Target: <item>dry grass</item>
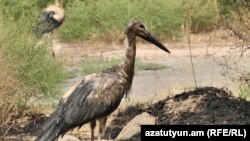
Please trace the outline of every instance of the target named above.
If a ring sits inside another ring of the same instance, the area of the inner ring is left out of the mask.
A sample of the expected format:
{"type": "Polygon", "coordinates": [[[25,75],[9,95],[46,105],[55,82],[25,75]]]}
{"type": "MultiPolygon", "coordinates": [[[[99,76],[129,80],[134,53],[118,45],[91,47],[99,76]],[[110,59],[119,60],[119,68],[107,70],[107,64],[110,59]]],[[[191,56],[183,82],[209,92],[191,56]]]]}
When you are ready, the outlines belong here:
{"type": "Polygon", "coordinates": [[[21,83],[19,82],[15,76],[15,74],[12,70],[8,63],[5,60],[1,54],[0,55],[0,71],[1,69],[0,76],[0,124],[0,137],[8,132],[8,128],[15,122],[14,117],[18,116],[20,111],[25,109],[25,102],[24,91],[29,90],[24,87],[23,87],[21,83]]]}

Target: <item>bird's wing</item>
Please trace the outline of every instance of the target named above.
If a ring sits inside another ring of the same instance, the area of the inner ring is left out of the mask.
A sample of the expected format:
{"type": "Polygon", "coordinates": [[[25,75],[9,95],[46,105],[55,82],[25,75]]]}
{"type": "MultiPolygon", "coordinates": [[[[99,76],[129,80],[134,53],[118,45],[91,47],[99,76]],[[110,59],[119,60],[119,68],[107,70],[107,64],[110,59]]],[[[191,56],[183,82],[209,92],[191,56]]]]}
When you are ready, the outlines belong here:
{"type": "Polygon", "coordinates": [[[76,127],[80,127],[84,124],[91,121],[91,120],[95,120],[103,116],[106,116],[115,110],[118,106],[123,96],[124,91],[124,85],[119,85],[126,81],[126,79],[122,79],[118,77],[115,71],[108,72],[104,72],[87,76],[72,92],[69,96],[60,103],[56,110],[49,117],[44,124],[37,139],[40,141],[51,139],[52,140],[56,138],[60,135],[64,135],[68,131],[76,127]]]}
{"type": "Polygon", "coordinates": [[[87,81],[87,83],[84,79],[76,88],[68,98],[66,99],[61,100],[57,108],[48,118],[43,125],[43,126],[38,135],[37,141],[54,140],[60,135],[65,133],[69,130],[71,123],[67,122],[70,120],[65,120],[65,116],[71,111],[72,113],[72,108],[75,108],[75,106],[78,100],[82,100],[86,98],[93,89],[93,82],[91,81],[87,81]]]}
{"type": "Polygon", "coordinates": [[[123,85],[119,85],[127,80],[119,79],[115,73],[99,73],[88,77],[83,81],[79,85],[65,101],[59,106],[57,111],[57,115],[61,115],[69,127],[66,128],[73,128],[77,126],[81,126],[85,123],[90,121],[107,115],[114,111],[119,105],[125,91],[123,85]]]}

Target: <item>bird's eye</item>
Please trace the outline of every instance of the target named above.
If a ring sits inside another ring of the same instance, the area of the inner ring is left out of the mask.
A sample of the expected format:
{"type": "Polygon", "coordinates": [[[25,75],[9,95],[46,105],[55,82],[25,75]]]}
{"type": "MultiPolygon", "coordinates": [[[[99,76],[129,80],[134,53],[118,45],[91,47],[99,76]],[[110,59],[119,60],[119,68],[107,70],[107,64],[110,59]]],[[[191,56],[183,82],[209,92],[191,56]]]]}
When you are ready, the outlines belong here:
{"type": "Polygon", "coordinates": [[[142,25],[139,25],[140,28],[145,29],[145,26],[141,24],[142,25]]]}

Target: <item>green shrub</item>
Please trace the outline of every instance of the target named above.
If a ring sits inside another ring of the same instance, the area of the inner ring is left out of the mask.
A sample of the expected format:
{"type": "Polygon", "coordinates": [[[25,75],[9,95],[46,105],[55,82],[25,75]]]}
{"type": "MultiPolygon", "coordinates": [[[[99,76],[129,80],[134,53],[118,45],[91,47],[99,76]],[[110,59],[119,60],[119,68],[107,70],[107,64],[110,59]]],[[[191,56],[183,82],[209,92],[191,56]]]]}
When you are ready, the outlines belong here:
{"type": "Polygon", "coordinates": [[[158,36],[162,36],[166,38],[171,38],[175,36],[179,37],[180,27],[183,22],[183,18],[181,8],[181,0],[171,1],[173,0],[121,0],[117,1],[111,0],[98,0],[94,1],[90,0],[78,1],[80,0],[75,0],[71,5],[67,7],[67,15],[64,23],[60,32],[61,37],[65,40],[75,40],[98,39],[104,39],[110,41],[116,41],[118,38],[123,36],[124,31],[125,27],[130,21],[135,19],[143,21],[152,32],[158,36]]]}
{"type": "Polygon", "coordinates": [[[249,101],[250,99],[250,85],[244,84],[240,86],[240,97],[249,101]]]}
{"type": "Polygon", "coordinates": [[[247,12],[243,14],[248,14],[250,5],[250,1],[248,0],[220,0],[218,1],[219,3],[219,8],[221,16],[224,16],[226,18],[230,18],[231,14],[236,13],[242,12],[240,11],[242,10],[246,10],[243,12],[247,12]]]}
{"type": "Polygon", "coordinates": [[[192,26],[191,26],[193,34],[194,33],[196,33],[210,31],[214,28],[216,24],[219,19],[218,7],[217,2],[214,0],[183,0],[182,6],[185,18],[185,20],[188,20],[189,17],[191,17],[192,26]]]}
{"type": "Polygon", "coordinates": [[[28,86],[34,88],[35,92],[29,92],[35,95],[40,94],[48,95],[52,96],[57,93],[57,85],[65,79],[69,75],[56,60],[51,57],[47,49],[49,44],[43,43],[38,43],[40,42],[36,37],[33,32],[33,28],[37,20],[36,16],[40,14],[40,9],[35,5],[36,3],[31,0],[23,1],[9,1],[5,0],[0,3],[2,9],[0,14],[2,18],[1,23],[1,32],[2,36],[0,39],[0,46],[2,49],[4,55],[9,63],[16,67],[13,68],[17,73],[18,79],[28,86]]]}

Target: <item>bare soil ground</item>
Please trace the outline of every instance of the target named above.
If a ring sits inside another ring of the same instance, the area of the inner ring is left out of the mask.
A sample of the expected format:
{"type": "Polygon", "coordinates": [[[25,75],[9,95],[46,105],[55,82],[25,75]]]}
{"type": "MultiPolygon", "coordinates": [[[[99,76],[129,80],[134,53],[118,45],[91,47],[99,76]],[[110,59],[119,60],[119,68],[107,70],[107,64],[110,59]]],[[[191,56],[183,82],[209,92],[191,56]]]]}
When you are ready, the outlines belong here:
{"type": "MultiPolygon", "coordinates": [[[[231,93],[225,90],[212,87],[205,87],[203,88],[199,88],[192,91],[184,92],[157,102],[153,104],[141,104],[130,106],[125,109],[120,111],[116,114],[114,114],[111,122],[107,128],[105,134],[104,138],[113,140],[119,133],[126,124],[137,115],[143,112],[147,112],[152,115],[156,117],[156,125],[182,124],[188,125],[199,124],[205,124],[209,125],[220,124],[250,124],[250,102],[245,101],[241,99],[235,97],[231,95],[231,93]]],[[[8,136],[5,140],[21,141],[26,141],[34,139],[34,137],[45,119],[44,115],[36,115],[34,116],[26,116],[26,121],[22,116],[22,122],[19,127],[13,127],[8,136]]],[[[82,129],[68,133],[79,138],[82,140],[89,140],[89,135],[85,133],[89,131],[83,129],[82,129]]],[[[140,134],[137,134],[127,141],[140,141],[140,134]]]]}
{"type": "MultiPolygon", "coordinates": [[[[157,125],[167,125],[171,124],[184,125],[192,125],[197,124],[201,125],[228,124],[230,125],[235,124],[239,125],[246,124],[250,124],[250,108],[249,110],[250,103],[240,99],[234,97],[228,92],[222,89],[211,87],[205,87],[203,88],[199,88],[193,91],[185,92],[178,94],[173,97],[167,98],[156,103],[151,105],[138,105],[129,107],[123,111],[119,112],[111,123],[111,125],[107,128],[105,136],[106,138],[110,137],[114,139],[125,125],[133,118],[137,115],[143,112],[147,112],[155,116],[157,125]]],[[[137,134],[127,141],[140,141],[140,134],[137,134]]]]}

